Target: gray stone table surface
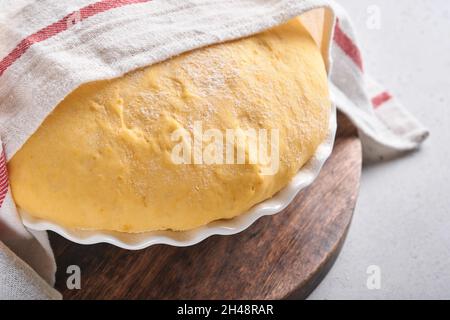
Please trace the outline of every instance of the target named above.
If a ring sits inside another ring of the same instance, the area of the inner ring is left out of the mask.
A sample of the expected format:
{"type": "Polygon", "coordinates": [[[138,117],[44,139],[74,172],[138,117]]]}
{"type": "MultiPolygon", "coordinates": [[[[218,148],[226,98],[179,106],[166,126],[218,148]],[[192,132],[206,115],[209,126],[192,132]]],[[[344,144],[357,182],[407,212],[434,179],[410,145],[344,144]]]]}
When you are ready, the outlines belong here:
{"type": "Polygon", "coordinates": [[[393,92],[431,131],[431,136],[420,151],[403,158],[385,163],[367,166],[363,170],[361,190],[352,225],[347,240],[340,256],[331,271],[309,298],[314,299],[450,299],[450,0],[338,0],[347,10],[352,17],[363,49],[366,70],[393,92]],[[367,280],[379,275],[379,289],[368,289],[367,280]],[[381,18],[374,23],[373,17],[381,18]]]}

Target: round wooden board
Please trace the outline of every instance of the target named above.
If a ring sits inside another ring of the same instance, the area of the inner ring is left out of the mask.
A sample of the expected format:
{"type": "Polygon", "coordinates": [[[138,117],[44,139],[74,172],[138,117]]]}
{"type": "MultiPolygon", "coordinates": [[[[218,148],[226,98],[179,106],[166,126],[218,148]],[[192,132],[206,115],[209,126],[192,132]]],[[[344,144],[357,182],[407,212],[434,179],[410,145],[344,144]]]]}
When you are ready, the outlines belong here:
{"type": "Polygon", "coordinates": [[[66,299],[131,299],[135,298],[146,299],[291,299],[307,297],[321,281],[333,264],[342,246],[350,224],[358,192],[361,169],[361,146],[354,127],[340,114],[338,118],[339,127],[334,151],[315,183],[300,193],[288,208],[275,216],[262,218],[242,233],[232,236],[214,236],[192,247],[182,248],[159,245],[139,251],[129,251],[105,244],[85,246],[75,244],[53,233],[50,237],[58,265],[56,287],[66,299]],[[78,265],[81,269],[81,290],[68,290],[66,283],[68,275],[66,271],[69,265],[78,265]]]}

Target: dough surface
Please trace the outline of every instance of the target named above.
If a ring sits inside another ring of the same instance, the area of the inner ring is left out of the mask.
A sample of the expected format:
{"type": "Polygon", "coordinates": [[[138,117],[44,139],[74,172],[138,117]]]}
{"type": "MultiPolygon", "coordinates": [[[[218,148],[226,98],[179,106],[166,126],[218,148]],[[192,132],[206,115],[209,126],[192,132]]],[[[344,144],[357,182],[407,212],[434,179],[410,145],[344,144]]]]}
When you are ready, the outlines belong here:
{"type": "Polygon", "coordinates": [[[10,161],[8,165],[13,196],[18,207],[36,217],[52,221],[67,227],[128,232],[141,232],[155,230],[188,230],[219,219],[228,219],[243,213],[256,204],[269,198],[286,186],[298,171],[311,157],[327,135],[330,107],[325,66],[319,48],[297,19],[268,31],[246,38],[192,51],[158,64],[129,73],[121,78],[82,85],[62,101],[10,161]],[[186,165],[174,164],[171,159],[172,148],[180,142],[172,141],[171,134],[177,128],[192,129],[195,121],[201,121],[204,130],[212,129],[279,129],[279,171],[274,175],[262,175],[259,164],[230,165],[186,165]]]}

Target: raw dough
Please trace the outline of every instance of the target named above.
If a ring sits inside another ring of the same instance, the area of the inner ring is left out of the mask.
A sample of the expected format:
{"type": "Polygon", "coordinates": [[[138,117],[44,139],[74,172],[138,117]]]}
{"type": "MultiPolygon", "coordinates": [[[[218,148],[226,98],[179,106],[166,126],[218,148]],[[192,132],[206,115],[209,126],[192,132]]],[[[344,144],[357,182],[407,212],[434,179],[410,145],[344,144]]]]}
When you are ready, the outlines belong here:
{"type": "Polygon", "coordinates": [[[327,135],[330,106],[328,95],[327,76],[320,50],[297,19],[286,24],[254,36],[193,51],[161,63],[138,70],[116,79],[85,84],[65,98],[9,162],[10,180],[15,201],[18,206],[33,216],[52,221],[67,227],[135,232],[155,230],[188,230],[218,219],[230,218],[243,213],[256,204],[271,197],[289,183],[291,179],[310,158],[327,135]],[[279,171],[274,175],[261,175],[261,166],[256,164],[234,165],[177,165],[171,161],[171,151],[178,142],[171,140],[171,133],[178,128],[192,129],[195,121],[201,121],[204,131],[210,128],[222,130],[241,128],[279,129],[280,157],[279,171]]]}

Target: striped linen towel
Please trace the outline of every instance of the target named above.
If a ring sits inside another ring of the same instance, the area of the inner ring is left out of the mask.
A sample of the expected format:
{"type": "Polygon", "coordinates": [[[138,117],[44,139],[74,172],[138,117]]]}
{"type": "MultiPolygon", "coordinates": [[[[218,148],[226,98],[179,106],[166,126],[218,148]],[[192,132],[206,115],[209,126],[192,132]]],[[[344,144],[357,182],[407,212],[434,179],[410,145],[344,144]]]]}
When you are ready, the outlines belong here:
{"type": "Polygon", "coordinates": [[[334,2],[325,0],[104,0],[40,0],[0,0],[0,136],[3,148],[0,164],[0,298],[58,299],[62,297],[52,288],[56,266],[46,233],[27,230],[21,223],[9,188],[6,163],[38,127],[43,120],[62,99],[81,84],[91,81],[117,77],[134,69],[155,63],[189,50],[212,44],[250,35],[279,24],[300,15],[320,46],[329,69],[332,99],[359,129],[366,160],[377,160],[390,157],[418,148],[429,132],[394,99],[392,95],[364,73],[362,58],[355,37],[354,31],[344,10],[334,2]]]}

